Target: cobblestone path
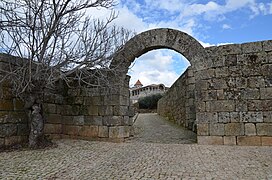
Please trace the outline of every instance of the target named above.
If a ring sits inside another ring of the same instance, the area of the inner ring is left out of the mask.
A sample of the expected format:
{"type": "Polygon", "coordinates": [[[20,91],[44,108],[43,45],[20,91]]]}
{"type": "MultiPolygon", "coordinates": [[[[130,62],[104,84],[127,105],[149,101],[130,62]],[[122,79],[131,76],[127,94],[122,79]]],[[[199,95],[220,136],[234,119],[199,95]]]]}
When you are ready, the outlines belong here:
{"type": "MultiPolygon", "coordinates": [[[[177,139],[178,143],[183,142],[178,138],[174,138],[170,141],[174,143],[167,144],[163,141],[154,143],[152,142],[148,143],[149,139],[145,139],[143,135],[136,135],[136,138],[124,143],[115,143],[77,140],[56,140],[58,147],[44,150],[4,152],[0,153],[0,179],[46,179],[50,180],[57,179],[106,179],[127,179],[153,179],[236,179],[272,179],[272,147],[218,146],[210,146],[191,144],[176,144],[173,139],[177,139]]],[[[166,137],[164,132],[162,137],[160,134],[159,138],[166,137]]],[[[158,127],[165,127],[163,124],[158,127]]],[[[154,125],[155,130],[157,125],[154,125]]],[[[156,119],[158,118],[152,115],[156,119]]]]}
{"type": "Polygon", "coordinates": [[[139,114],[138,118],[134,124],[135,133],[135,137],[133,138],[129,141],[127,142],[141,142],[150,143],[177,144],[187,144],[196,143],[196,134],[191,131],[185,129],[173,123],[166,120],[162,117],[156,114],[152,113],[148,114],[139,114]]]}

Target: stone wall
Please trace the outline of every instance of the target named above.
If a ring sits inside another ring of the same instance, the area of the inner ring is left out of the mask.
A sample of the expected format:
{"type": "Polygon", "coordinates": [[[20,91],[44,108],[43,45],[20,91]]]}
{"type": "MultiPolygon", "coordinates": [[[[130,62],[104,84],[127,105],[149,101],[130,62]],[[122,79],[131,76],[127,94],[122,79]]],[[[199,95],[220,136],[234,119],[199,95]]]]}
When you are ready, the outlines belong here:
{"type": "Polygon", "coordinates": [[[20,100],[19,100],[11,95],[9,87],[7,85],[3,85],[0,89],[1,89],[0,106],[0,147],[4,146],[8,146],[16,144],[23,142],[26,142],[28,137],[29,132],[28,127],[28,119],[26,113],[24,112],[23,105],[20,100]]]}
{"type": "Polygon", "coordinates": [[[208,69],[202,71],[196,72],[196,76],[201,77],[201,80],[196,85],[196,97],[199,101],[196,105],[197,109],[197,131],[199,144],[215,144],[238,145],[272,145],[272,41],[264,41],[260,42],[237,44],[205,48],[210,58],[206,61],[208,69]]]}
{"type": "Polygon", "coordinates": [[[264,41],[250,43],[226,45],[222,46],[205,48],[207,54],[207,58],[205,62],[207,68],[200,71],[193,71],[189,69],[176,81],[166,94],[159,102],[159,114],[165,116],[179,124],[187,128],[192,129],[192,124],[197,124],[198,144],[247,145],[272,145],[272,41],[264,41]],[[196,83],[194,79],[199,79],[196,83]]]}
{"type": "Polygon", "coordinates": [[[116,87],[112,90],[108,91],[102,88],[90,88],[86,89],[72,88],[68,89],[63,98],[63,103],[46,101],[45,107],[46,111],[46,117],[45,132],[54,138],[69,138],[92,139],[104,138],[115,139],[120,139],[129,137],[133,131],[131,127],[133,123],[134,112],[129,105],[129,92],[128,87],[116,87]]]}
{"type": "Polygon", "coordinates": [[[177,124],[187,128],[194,131],[196,130],[195,127],[196,112],[195,111],[195,82],[194,73],[190,66],[175,82],[171,87],[158,102],[158,111],[157,109],[158,114],[168,118],[170,120],[176,123],[177,124]]]}
{"type": "MultiPolygon", "coordinates": [[[[125,84],[121,86],[113,82],[112,88],[99,87],[93,88],[69,88],[60,82],[54,90],[47,91],[43,96],[43,105],[45,126],[44,133],[52,138],[67,138],[90,139],[104,139],[121,140],[130,136],[133,132],[132,128],[134,112],[132,107],[130,105],[128,84],[129,80],[129,76],[127,76],[125,84]]],[[[27,113],[24,109],[24,104],[18,99],[12,96],[8,82],[0,88],[1,93],[0,102],[0,147],[14,145],[27,142],[28,140],[29,129],[27,113]]],[[[0,67],[6,66],[8,56],[0,54],[0,67]]]]}
{"type": "MultiPolygon", "coordinates": [[[[88,88],[87,91],[77,88],[68,88],[62,87],[60,92],[45,95],[44,102],[46,122],[45,129],[46,133],[55,138],[67,137],[72,138],[124,138],[131,135],[133,112],[129,103],[128,78],[124,79],[128,68],[135,58],[153,49],[170,48],[184,55],[191,63],[192,67],[174,83],[166,95],[159,103],[159,113],[172,119],[177,123],[194,130],[194,124],[197,124],[198,144],[252,145],[272,145],[272,41],[265,41],[204,48],[193,38],[185,33],[170,29],[155,29],[140,34],[131,39],[122,50],[115,55],[111,68],[115,68],[120,74],[119,78],[107,77],[108,81],[113,83],[115,89],[93,88],[88,88]]],[[[9,87],[4,86],[0,88],[5,94],[1,99],[0,108],[0,145],[8,145],[25,139],[28,131],[26,118],[20,102],[5,90],[9,87]]],[[[0,67],[3,68],[2,60],[0,56],[0,67]]]]}

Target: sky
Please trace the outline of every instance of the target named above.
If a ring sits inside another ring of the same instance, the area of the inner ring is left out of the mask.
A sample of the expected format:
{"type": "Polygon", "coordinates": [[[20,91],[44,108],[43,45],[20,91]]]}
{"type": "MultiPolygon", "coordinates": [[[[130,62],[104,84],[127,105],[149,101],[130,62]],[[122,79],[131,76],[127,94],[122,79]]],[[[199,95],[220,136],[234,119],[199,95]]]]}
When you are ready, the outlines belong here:
{"type": "MultiPolygon", "coordinates": [[[[133,31],[137,34],[151,29],[160,28],[171,28],[185,32],[197,39],[204,47],[227,44],[251,42],[265,40],[272,40],[272,0],[115,0],[117,5],[113,9],[119,16],[113,23],[133,31]]],[[[130,86],[134,85],[139,78],[144,86],[151,84],[158,84],[162,83],[169,87],[178,79],[191,63],[181,55],[172,50],[161,49],[148,52],[135,60],[132,64],[128,73],[131,77],[130,86]]],[[[100,18],[104,19],[110,16],[111,10],[100,8],[95,9],[93,8],[86,13],[96,18],[100,18]]]]}
{"type": "MultiPolygon", "coordinates": [[[[183,0],[118,0],[118,5],[113,9],[119,13],[118,17],[114,22],[115,24],[134,31],[138,34],[145,31],[156,28],[173,28],[187,33],[199,41],[204,47],[235,43],[240,43],[267,40],[272,40],[272,0],[183,0]]],[[[128,73],[131,77],[130,83],[131,87],[138,79],[145,85],[162,83],[170,87],[175,81],[187,68],[190,64],[182,55],[171,50],[163,49],[148,52],[135,60],[128,73]]],[[[103,16],[108,13],[99,11],[99,15],[103,16]]]]}

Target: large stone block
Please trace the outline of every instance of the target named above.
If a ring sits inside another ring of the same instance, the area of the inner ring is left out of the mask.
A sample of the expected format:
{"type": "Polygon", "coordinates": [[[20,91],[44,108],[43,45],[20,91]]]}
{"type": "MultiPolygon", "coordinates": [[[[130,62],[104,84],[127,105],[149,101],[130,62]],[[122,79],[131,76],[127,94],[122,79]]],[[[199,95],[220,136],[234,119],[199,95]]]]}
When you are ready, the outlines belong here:
{"type": "Polygon", "coordinates": [[[263,76],[252,76],[254,77],[249,77],[248,80],[248,87],[251,88],[263,88],[265,87],[265,83],[264,78],[263,76]]]}
{"type": "Polygon", "coordinates": [[[248,110],[251,111],[262,111],[263,109],[263,100],[249,100],[248,103],[248,110]]]}
{"type": "Polygon", "coordinates": [[[261,137],[257,136],[238,136],[237,139],[237,145],[248,146],[261,146],[261,137]]]}
{"type": "Polygon", "coordinates": [[[228,112],[219,112],[218,115],[218,122],[221,123],[229,123],[230,121],[230,113],[228,112]]]}
{"type": "Polygon", "coordinates": [[[267,55],[267,61],[268,63],[272,63],[272,51],[270,52],[268,52],[267,55]]]}
{"type": "Polygon", "coordinates": [[[198,80],[195,84],[195,88],[199,90],[201,89],[206,90],[208,89],[208,84],[209,80],[198,80]]]}
{"type": "Polygon", "coordinates": [[[221,136],[197,136],[197,140],[198,144],[203,145],[223,145],[223,137],[221,136]]]}
{"type": "Polygon", "coordinates": [[[10,100],[13,99],[12,91],[11,88],[2,86],[0,88],[1,88],[0,95],[1,98],[6,100],[10,100]]]}
{"type": "Polygon", "coordinates": [[[98,126],[82,126],[79,130],[79,136],[88,137],[98,137],[98,133],[99,129],[98,131],[98,126]]]}
{"type": "Polygon", "coordinates": [[[263,113],[261,112],[247,111],[249,112],[240,112],[240,116],[241,122],[252,122],[254,123],[259,122],[263,122],[263,113]]]}
{"type": "Polygon", "coordinates": [[[97,106],[105,104],[104,103],[104,98],[100,96],[91,97],[93,98],[93,104],[97,106]]]}
{"type": "Polygon", "coordinates": [[[131,126],[115,126],[113,127],[109,127],[109,138],[125,138],[129,137],[130,127],[131,126]]]}
{"type": "Polygon", "coordinates": [[[260,93],[261,99],[272,99],[272,87],[268,87],[264,88],[260,88],[260,93]]]}
{"type": "Polygon", "coordinates": [[[261,71],[261,75],[269,77],[271,77],[272,71],[272,64],[264,64],[263,66],[262,64],[261,71]]]}
{"type": "Polygon", "coordinates": [[[261,136],[261,141],[263,146],[272,146],[272,137],[267,137],[263,136],[262,138],[261,136]]]}
{"type": "Polygon", "coordinates": [[[65,115],[67,116],[72,115],[70,116],[79,115],[80,113],[80,108],[82,108],[78,105],[64,105],[60,106],[57,106],[57,114],[60,114],[65,116],[65,115]]]}
{"type": "Polygon", "coordinates": [[[196,118],[197,124],[201,124],[205,123],[204,124],[212,122],[213,123],[217,123],[218,121],[218,117],[217,113],[209,112],[199,112],[196,114],[196,118]]]}
{"type": "Polygon", "coordinates": [[[124,117],[122,116],[107,116],[103,117],[103,125],[108,126],[119,126],[124,124],[124,117]]]}
{"type": "Polygon", "coordinates": [[[272,136],[272,123],[257,123],[256,126],[257,131],[257,135],[264,136],[272,136]]]}
{"type": "Polygon", "coordinates": [[[56,104],[52,104],[47,103],[43,104],[43,108],[44,112],[50,114],[48,113],[52,114],[56,114],[57,113],[57,109],[56,104]]]}
{"type": "Polygon", "coordinates": [[[83,104],[86,105],[94,105],[93,98],[91,97],[84,97],[83,104]]]}
{"type": "Polygon", "coordinates": [[[109,127],[107,126],[98,126],[98,137],[104,138],[108,138],[109,136],[109,127]]]}
{"type": "Polygon", "coordinates": [[[210,127],[210,135],[213,136],[224,136],[224,124],[222,123],[218,123],[212,124],[211,122],[210,127]]]}
{"type": "Polygon", "coordinates": [[[235,111],[235,102],[232,100],[219,100],[217,101],[210,101],[206,103],[206,107],[209,107],[208,111],[215,112],[228,112],[235,111]]]}
{"type": "Polygon", "coordinates": [[[263,112],[264,122],[268,123],[272,123],[272,111],[265,111],[267,112],[263,112]]]}
{"type": "Polygon", "coordinates": [[[197,102],[196,105],[196,110],[199,112],[205,112],[206,111],[206,107],[205,102],[197,102]]]}
{"type": "Polygon", "coordinates": [[[0,124],[2,124],[8,122],[9,117],[10,119],[9,111],[0,111],[0,124]]]}
{"type": "Polygon", "coordinates": [[[88,113],[86,114],[91,115],[99,115],[98,111],[99,113],[98,108],[98,106],[87,106],[87,111],[88,113]]]}
{"type": "Polygon", "coordinates": [[[251,123],[245,123],[245,135],[248,136],[256,136],[256,129],[255,124],[251,123]]]}
{"type": "Polygon", "coordinates": [[[120,95],[113,95],[109,96],[105,96],[104,99],[104,104],[109,105],[114,105],[112,106],[116,105],[120,105],[120,95]]]}
{"type": "Polygon", "coordinates": [[[235,122],[240,122],[240,116],[239,112],[230,112],[230,122],[234,123],[235,122]]]}
{"type": "Polygon", "coordinates": [[[85,120],[84,124],[87,125],[93,125],[102,126],[103,125],[102,116],[85,116],[85,120]]]}
{"type": "Polygon", "coordinates": [[[272,41],[270,40],[265,41],[261,42],[263,43],[263,50],[266,51],[272,51],[272,41]]]}
{"type": "Polygon", "coordinates": [[[11,100],[2,100],[1,98],[0,105],[0,110],[2,111],[6,111],[4,110],[9,111],[13,111],[14,110],[13,105],[13,101],[11,100]]]}
{"type": "Polygon", "coordinates": [[[195,77],[196,79],[200,78],[198,79],[204,79],[202,80],[206,79],[210,79],[214,77],[215,77],[215,70],[211,68],[210,69],[200,70],[202,71],[198,71],[195,73],[195,77]]]}
{"type": "Polygon", "coordinates": [[[223,67],[224,66],[225,56],[221,55],[217,56],[213,58],[213,63],[212,67],[218,67],[216,68],[220,67],[223,67]]]}
{"type": "Polygon", "coordinates": [[[29,135],[30,129],[28,125],[26,124],[17,124],[17,135],[20,136],[25,136],[29,135]]]}
{"type": "Polygon", "coordinates": [[[15,136],[17,133],[17,125],[15,124],[0,124],[0,137],[4,137],[15,136]]]}
{"type": "MultiPolygon", "coordinates": [[[[272,87],[272,75],[271,77],[268,76],[264,77],[265,88],[266,87],[272,87]]],[[[272,52],[271,55],[272,56],[272,52]]],[[[272,57],[270,58],[272,59],[272,57]]],[[[271,61],[271,63],[272,63],[272,62],[271,61]]]]}
{"type": "Polygon", "coordinates": [[[225,62],[225,64],[223,65],[228,66],[236,66],[237,64],[237,55],[235,54],[229,54],[231,55],[226,55],[225,62]]]}
{"type": "Polygon", "coordinates": [[[74,124],[73,117],[74,116],[61,116],[62,120],[61,118],[61,123],[65,125],[73,125],[74,124]]]}
{"type": "Polygon", "coordinates": [[[44,127],[44,133],[47,134],[62,134],[62,125],[60,124],[45,124],[44,127]]]}
{"type": "Polygon", "coordinates": [[[235,111],[239,112],[244,111],[244,112],[248,111],[247,102],[247,100],[235,100],[235,111]]]}
{"type": "Polygon", "coordinates": [[[134,122],[133,119],[133,117],[128,116],[124,116],[124,125],[127,126],[132,126],[134,122]]]}
{"type": "Polygon", "coordinates": [[[207,123],[205,124],[197,124],[197,135],[206,136],[210,135],[209,132],[209,124],[207,123]]]}
{"type": "Polygon", "coordinates": [[[223,89],[228,88],[228,85],[226,80],[222,78],[215,78],[217,79],[212,79],[212,80],[208,82],[208,89],[220,90],[223,89]]]}
{"type": "Polygon", "coordinates": [[[26,143],[27,141],[27,136],[12,136],[10,137],[6,137],[5,140],[5,146],[11,146],[23,143],[26,143]]]}
{"type": "Polygon", "coordinates": [[[244,135],[244,124],[242,123],[229,123],[225,124],[225,135],[230,136],[235,136],[244,135]]]}
{"type": "Polygon", "coordinates": [[[268,100],[263,100],[262,103],[262,109],[264,112],[267,111],[272,111],[272,99],[268,100]]]}
{"type": "Polygon", "coordinates": [[[218,47],[219,53],[223,55],[234,54],[240,54],[242,53],[242,49],[240,44],[230,44],[226,45],[223,45],[218,47]]]}
{"type": "Polygon", "coordinates": [[[115,116],[124,116],[128,115],[129,111],[128,113],[128,106],[114,106],[113,113],[115,116]]]}
{"type": "Polygon", "coordinates": [[[249,42],[251,43],[247,43],[241,44],[242,50],[243,53],[247,53],[260,52],[262,51],[262,42],[249,42]]]}
{"type": "Polygon", "coordinates": [[[113,107],[115,106],[109,106],[103,105],[105,106],[98,106],[98,114],[101,116],[110,116],[114,115],[113,107]]]}
{"type": "Polygon", "coordinates": [[[84,123],[85,117],[82,115],[78,116],[73,116],[73,124],[76,125],[84,125],[84,123]]]}
{"type": "Polygon", "coordinates": [[[45,115],[45,119],[46,123],[48,123],[55,124],[53,123],[58,124],[62,122],[62,120],[63,116],[62,116],[58,114],[47,114],[49,115],[45,115]]]}
{"type": "Polygon", "coordinates": [[[224,145],[237,145],[236,138],[236,136],[225,136],[223,137],[224,145]]]}
{"type": "Polygon", "coordinates": [[[216,78],[224,78],[229,76],[229,72],[228,67],[219,67],[221,68],[216,68],[215,70],[215,74],[216,78]]]}
{"type": "Polygon", "coordinates": [[[62,128],[63,134],[69,135],[73,135],[77,136],[79,133],[79,129],[80,131],[81,126],[67,125],[63,125],[62,128]]]}
{"type": "Polygon", "coordinates": [[[224,92],[224,99],[229,100],[236,100],[241,98],[241,94],[240,90],[239,90],[235,88],[230,88],[232,89],[225,89],[224,92]]]}
{"type": "Polygon", "coordinates": [[[5,139],[4,138],[0,138],[0,148],[3,147],[4,147],[5,143],[5,139]]]}
{"type": "Polygon", "coordinates": [[[257,88],[253,89],[253,88],[250,89],[249,88],[241,90],[241,98],[244,99],[260,99],[260,90],[257,88]]]}
{"type": "Polygon", "coordinates": [[[13,100],[14,110],[16,111],[20,110],[18,111],[23,110],[24,110],[24,104],[21,100],[14,98],[13,100]]]}

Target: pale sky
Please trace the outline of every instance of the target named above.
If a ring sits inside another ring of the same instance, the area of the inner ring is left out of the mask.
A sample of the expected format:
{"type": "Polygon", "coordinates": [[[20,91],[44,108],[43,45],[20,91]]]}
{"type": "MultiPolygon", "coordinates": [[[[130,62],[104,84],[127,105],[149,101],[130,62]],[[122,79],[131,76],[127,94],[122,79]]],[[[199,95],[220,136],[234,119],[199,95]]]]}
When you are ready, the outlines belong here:
{"type": "MultiPolygon", "coordinates": [[[[199,41],[204,46],[218,45],[232,43],[240,43],[264,40],[272,40],[272,0],[193,0],[120,0],[118,6],[114,9],[119,12],[119,16],[115,23],[138,33],[151,29],[158,28],[173,28],[188,33],[199,41]]],[[[156,83],[163,83],[169,86],[185,71],[189,63],[183,56],[171,50],[162,49],[149,52],[136,59],[129,73],[131,77],[130,85],[132,85],[139,79],[145,85],[156,83]]]]}

